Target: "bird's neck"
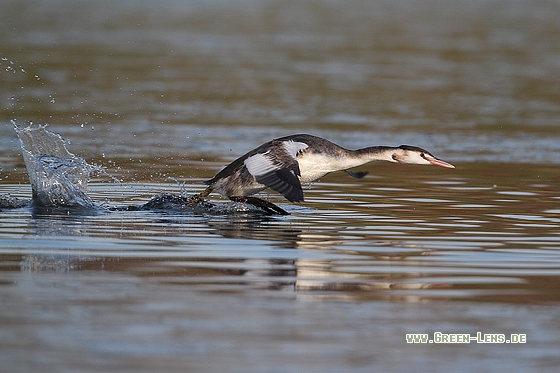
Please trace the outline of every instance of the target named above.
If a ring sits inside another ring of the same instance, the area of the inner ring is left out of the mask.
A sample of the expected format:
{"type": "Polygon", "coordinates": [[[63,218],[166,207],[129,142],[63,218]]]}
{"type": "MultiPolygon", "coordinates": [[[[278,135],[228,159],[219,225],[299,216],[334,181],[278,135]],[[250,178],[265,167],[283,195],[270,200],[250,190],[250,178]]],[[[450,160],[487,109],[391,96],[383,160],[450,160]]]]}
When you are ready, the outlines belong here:
{"type": "Polygon", "coordinates": [[[376,161],[384,161],[395,162],[393,155],[395,151],[396,147],[382,146],[375,146],[359,149],[354,151],[352,150],[347,150],[347,157],[352,160],[355,164],[357,166],[371,162],[376,161]]]}
{"type": "Polygon", "coordinates": [[[388,161],[395,162],[392,157],[395,148],[379,146],[353,150],[349,150],[338,147],[335,151],[329,152],[304,152],[302,156],[298,158],[299,166],[301,173],[300,180],[303,182],[310,182],[318,179],[327,174],[332,172],[345,170],[360,166],[367,163],[375,161],[388,161]]]}

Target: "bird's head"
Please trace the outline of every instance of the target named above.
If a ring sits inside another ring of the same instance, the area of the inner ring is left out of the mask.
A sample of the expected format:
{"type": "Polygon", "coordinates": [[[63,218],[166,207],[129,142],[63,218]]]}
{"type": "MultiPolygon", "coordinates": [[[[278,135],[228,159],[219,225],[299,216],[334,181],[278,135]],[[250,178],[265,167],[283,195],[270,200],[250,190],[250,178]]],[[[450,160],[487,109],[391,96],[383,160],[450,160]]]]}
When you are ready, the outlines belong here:
{"type": "Polygon", "coordinates": [[[395,162],[406,164],[433,165],[439,166],[447,168],[456,168],[451,164],[435,157],[430,153],[424,149],[418,147],[406,145],[402,145],[397,148],[396,147],[391,159],[395,162]]]}

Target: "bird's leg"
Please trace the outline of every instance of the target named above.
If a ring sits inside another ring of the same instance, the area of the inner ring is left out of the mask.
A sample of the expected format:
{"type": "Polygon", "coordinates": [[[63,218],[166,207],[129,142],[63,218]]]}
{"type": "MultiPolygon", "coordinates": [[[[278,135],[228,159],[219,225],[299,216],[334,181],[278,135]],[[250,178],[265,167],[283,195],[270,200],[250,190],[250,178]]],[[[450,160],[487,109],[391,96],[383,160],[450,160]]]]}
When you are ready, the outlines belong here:
{"type": "Polygon", "coordinates": [[[194,205],[203,202],[208,195],[213,191],[213,187],[209,186],[202,192],[198,194],[193,195],[187,202],[187,204],[194,205]]]}
{"type": "Polygon", "coordinates": [[[284,210],[276,205],[272,203],[262,199],[256,197],[246,196],[229,196],[229,199],[235,202],[242,202],[251,204],[261,209],[268,214],[272,214],[276,213],[280,215],[289,215],[289,213],[284,210]]]}

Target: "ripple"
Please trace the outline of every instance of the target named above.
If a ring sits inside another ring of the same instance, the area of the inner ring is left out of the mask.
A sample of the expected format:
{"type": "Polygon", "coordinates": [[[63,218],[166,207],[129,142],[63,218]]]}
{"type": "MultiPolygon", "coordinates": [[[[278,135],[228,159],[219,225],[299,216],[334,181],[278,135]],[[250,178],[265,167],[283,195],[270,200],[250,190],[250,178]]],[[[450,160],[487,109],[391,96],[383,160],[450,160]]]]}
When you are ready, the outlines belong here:
{"type": "Polygon", "coordinates": [[[460,208],[478,208],[476,209],[483,208],[495,208],[499,207],[498,205],[482,204],[455,204],[457,205],[453,205],[453,207],[460,208]]]}
{"type": "Polygon", "coordinates": [[[509,195],[524,196],[533,196],[539,194],[534,192],[520,191],[498,191],[497,194],[509,195]]]}
{"type": "Polygon", "coordinates": [[[411,202],[430,203],[446,203],[457,202],[455,201],[442,199],[428,198],[393,198],[396,200],[406,201],[411,202]]]}

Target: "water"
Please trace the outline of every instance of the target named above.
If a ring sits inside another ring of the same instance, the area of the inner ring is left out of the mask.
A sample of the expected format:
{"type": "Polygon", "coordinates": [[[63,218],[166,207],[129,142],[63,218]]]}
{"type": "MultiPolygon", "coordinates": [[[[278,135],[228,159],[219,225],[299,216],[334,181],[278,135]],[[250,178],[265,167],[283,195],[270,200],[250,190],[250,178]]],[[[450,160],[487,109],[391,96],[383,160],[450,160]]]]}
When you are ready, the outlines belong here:
{"type": "Polygon", "coordinates": [[[37,206],[54,207],[64,206],[90,208],[94,206],[94,202],[87,194],[87,184],[91,174],[102,171],[102,169],[88,164],[83,158],[76,156],[68,151],[62,138],[58,135],[47,130],[45,126],[29,126],[25,128],[15,126],[15,130],[21,143],[21,148],[32,190],[33,204],[37,206]]]}
{"type": "Polygon", "coordinates": [[[0,14],[0,168],[0,304],[0,358],[2,369],[12,372],[293,371],[557,371],[559,365],[560,220],[558,177],[560,133],[559,3],[554,1],[437,1],[414,4],[404,1],[194,1],[122,2],[51,1],[2,2],[0,14]],[[295,206],[273,194],[264,194],[291,214],[284,217],[263,215],[254,209],[212,196],[210,205],[197,209],[120,209],[124,206],[140,207],[162,192],[184,197],[203,190],[203,183],[231,160],[271,138],[298,132],[313,133],[350,148],[381,144],[421,146],[457,166],[456,170],[379,163],[358,168],[371,173],[358,181],[342,173],[330,175],[305,189],[306,202],[295,206]],[[34,184],[12,121],[25,129],[30,122],[43,124],[66,141],[53,164],[83,171],[61,182],[77,181],[81,187],[65,195],[86,197],[86,208],[27,205],[34,184]],[[406,344],[406,333],[520,333],[528,335],[526,344],[406,344]]]}

